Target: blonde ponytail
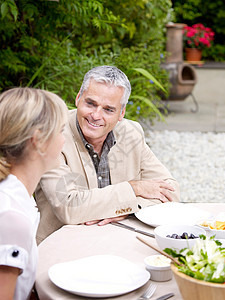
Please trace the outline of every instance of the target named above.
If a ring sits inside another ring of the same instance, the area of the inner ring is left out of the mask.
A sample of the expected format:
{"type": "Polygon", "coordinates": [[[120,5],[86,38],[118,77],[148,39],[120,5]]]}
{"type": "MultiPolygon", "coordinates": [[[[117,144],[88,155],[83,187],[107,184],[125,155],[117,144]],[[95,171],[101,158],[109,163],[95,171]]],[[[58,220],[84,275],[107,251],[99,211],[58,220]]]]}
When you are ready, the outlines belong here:
{"type": "Polygon", "coordinates": [[[10,173],[10,169],[11,167],[10,163],[7,162],[6,158],[2,156],[1,158],[0,156],[0,181],[4,180],[10,173]]]}

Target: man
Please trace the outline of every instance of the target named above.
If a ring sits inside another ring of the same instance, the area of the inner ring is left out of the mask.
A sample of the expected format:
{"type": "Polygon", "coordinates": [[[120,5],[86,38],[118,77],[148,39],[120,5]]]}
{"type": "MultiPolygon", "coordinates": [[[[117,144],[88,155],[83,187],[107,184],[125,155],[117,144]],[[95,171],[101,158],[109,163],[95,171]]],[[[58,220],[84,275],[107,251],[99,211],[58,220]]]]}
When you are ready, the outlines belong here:
{"type": "Polygon", "coordinates": [[[42,178],[36,191],[36,200],[41,214],[41,218],[37,238],[39,242],[64,224],[75,224],[84,223],[88,225],[94,224],[105,225],[113,220],[118,221],[146,206],[168,201],[179,201],[179,190],[177,182],[173,179],[168,170],[157,159],[145,142],[143,130],[137,122],[123,119],[127,102],[131,91],[130,83],[125,74],[115,67],[107,66],[100,66],[89,71],[86,75],[76,99],[77,110],[69,111],[69,123],[65,130],[66,142],[62,152],[60,168],[47,173],[42,178]]]}

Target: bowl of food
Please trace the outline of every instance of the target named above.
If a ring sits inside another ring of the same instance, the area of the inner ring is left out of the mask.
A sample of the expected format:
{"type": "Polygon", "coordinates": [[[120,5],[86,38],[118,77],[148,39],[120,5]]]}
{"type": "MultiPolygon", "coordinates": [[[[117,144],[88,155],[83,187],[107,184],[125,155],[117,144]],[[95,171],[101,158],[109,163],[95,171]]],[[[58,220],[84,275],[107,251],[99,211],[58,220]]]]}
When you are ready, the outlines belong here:
{"type": "Polygon", "coordinates": [[[204,229],[197,226],[191,225],[163,225],[159,226],[154,229],[155,237],[157,243],[160,249],[163,250],[166,248],[172,248],[176,250],[180,250],[185,248],[189,248],[193,247],[196,242],[199,238],[200,235],[206,235],[206,231],[204,229]]]}
{"type": "Polygon", "coordinates": [[[211,220],[209,221],[203,221],[198,223],[198,226],[205,229],[208,233],[208,236],[215,236],[216,239],[225,239],[225,222],[223,221],[215,220],[211,220]]]}
{"type": "Polygon", "coordinates": [[[173,273],[183,299],[184,300],[212,300],[225,299],[225,271],[224,267],[225,263],[225,249],[221,247],[221,243],[213,238],[209,237],[201,236],[191,250],[187,249],[183,251],[175,251],[172,249],[166,249],[167,254],[171,253],[172,257],[176,257],[181,265],[177,266],[171,263],[171,269],[173,273]]]}
{"type": "Polygon", "coordinates": [[[144,260],[146,267],[146,268],[150,273],[151,277],[151,280],[156,281],[161,281],[159,282],[166,281],[172,279],[172,273],[170,265],[171,264],[171,260],[163,255],[153,255],[146,257],[144,260]]]}
{"type": "Polygon", "coordinates": [[[177,267],[173,264],[171,264],[171,269],[183,299],[184,300],[214,300],[225,299],[225,284],[208,282],[191,277],[179,271],[177,267]]]}

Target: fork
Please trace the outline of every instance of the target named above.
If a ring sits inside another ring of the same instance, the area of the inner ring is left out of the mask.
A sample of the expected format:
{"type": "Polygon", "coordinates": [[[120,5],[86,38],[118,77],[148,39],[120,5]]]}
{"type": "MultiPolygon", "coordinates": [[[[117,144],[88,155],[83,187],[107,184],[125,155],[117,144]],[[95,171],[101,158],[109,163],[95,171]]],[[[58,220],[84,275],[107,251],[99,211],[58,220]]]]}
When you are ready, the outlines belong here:
{"type": "Polygon", "coordinates": [[[152,283],[150,283],[149,287],[147,289],[137,300],[145,300],[150,298],[154,293],[157,287],[157,285],[152,283]]]}

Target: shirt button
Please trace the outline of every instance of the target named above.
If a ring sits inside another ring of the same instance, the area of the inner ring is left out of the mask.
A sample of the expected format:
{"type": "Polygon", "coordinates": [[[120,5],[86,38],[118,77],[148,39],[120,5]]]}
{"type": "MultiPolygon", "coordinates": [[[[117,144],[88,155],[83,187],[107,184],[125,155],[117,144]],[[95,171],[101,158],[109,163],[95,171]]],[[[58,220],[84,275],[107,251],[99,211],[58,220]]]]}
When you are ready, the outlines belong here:
{"type": "Polygon", "coordinates": [[[97,178],[100,180],[102,180],[102,177],[100,176],[97,178]]]}
{"type": "Polygon", "coordinates": [[[13,258],[14,257],[17,257],[19,255],[19,251],[18,250],[14,250],[12,253],[13,258]]]}

